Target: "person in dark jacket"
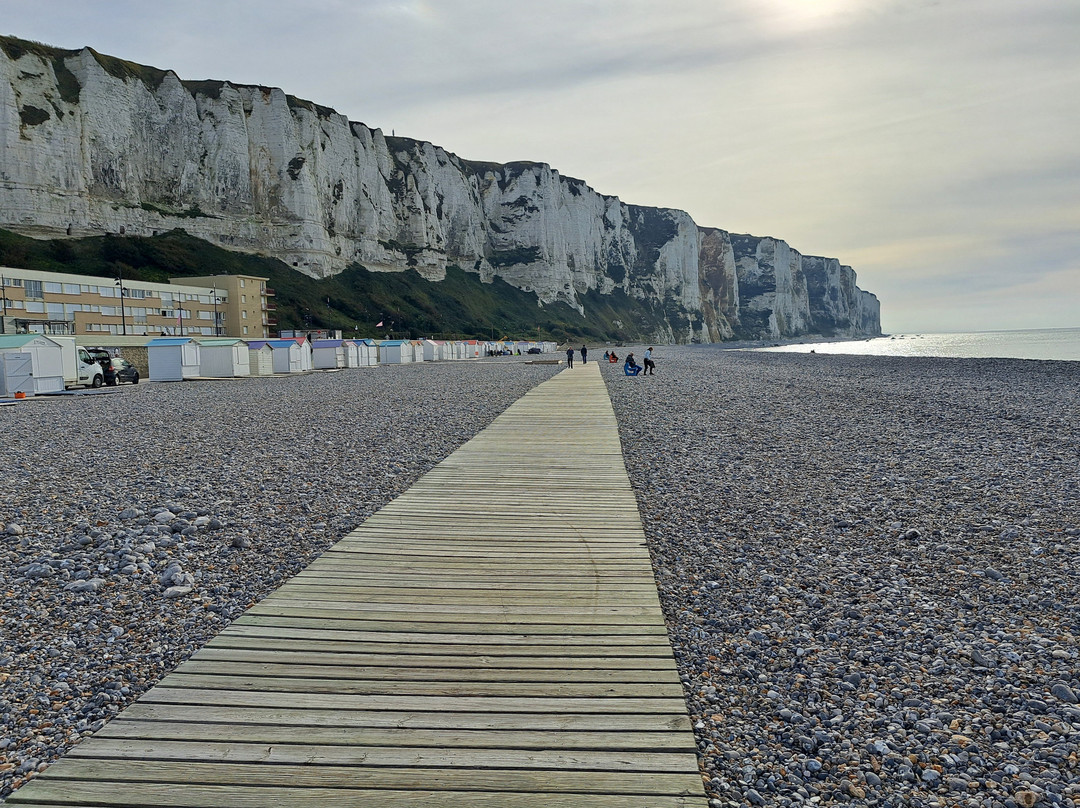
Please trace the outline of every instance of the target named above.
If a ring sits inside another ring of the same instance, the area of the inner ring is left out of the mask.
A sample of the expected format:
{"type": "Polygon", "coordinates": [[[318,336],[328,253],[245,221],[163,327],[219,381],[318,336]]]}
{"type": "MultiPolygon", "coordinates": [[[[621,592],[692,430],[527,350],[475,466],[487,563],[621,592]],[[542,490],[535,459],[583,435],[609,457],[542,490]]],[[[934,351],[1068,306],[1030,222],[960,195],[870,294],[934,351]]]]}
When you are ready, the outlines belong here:
{"type": "Polygon", "coordinates": [[[568,368],[573,368],[574,353],[574,349],[571,347],[566,350],[568,368]]]}
{"type": "Polygon", "coordinates": [[[583,364],[587,363],[587,347],[583,344],[580,350],[581,359],[583,364]]]}

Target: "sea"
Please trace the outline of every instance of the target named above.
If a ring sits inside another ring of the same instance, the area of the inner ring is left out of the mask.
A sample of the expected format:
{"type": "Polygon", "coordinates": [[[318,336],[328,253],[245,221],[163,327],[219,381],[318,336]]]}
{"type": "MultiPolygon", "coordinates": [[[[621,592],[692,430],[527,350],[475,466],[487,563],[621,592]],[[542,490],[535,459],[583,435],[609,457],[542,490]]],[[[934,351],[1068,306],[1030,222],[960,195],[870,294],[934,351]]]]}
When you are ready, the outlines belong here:
{"type": "Polygon", "coordinates": [[[1080,361],[1080,328],[1056,328],[960,333],[923,333],[897,334],[871,339],[851,341],[811,342],[764,347],[756,350],[786,352],[812,352],[824,354],[840,354],[974,358],[1008,358],[1042,360],[1080,361]]]}

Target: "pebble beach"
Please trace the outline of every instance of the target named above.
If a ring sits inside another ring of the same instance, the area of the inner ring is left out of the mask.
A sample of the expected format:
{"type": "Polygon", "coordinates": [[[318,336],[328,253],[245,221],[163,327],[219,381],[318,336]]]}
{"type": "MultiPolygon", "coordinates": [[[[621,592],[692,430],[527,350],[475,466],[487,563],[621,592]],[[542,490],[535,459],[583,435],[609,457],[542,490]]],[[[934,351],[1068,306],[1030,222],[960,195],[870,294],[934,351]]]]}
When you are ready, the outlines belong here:
{"type": "MultiPolygon", "coordinates": [[[[1080,568],[1080,363],[755,353],[700,347],[662,347],[655,377],[624,378],[620,365],[601,366],[615,408],[695,733],[706,790],[712,807],[854,805],[996,808],[1080,805],[1080,568]]],[[[508,361],[368,368],[290,378],[125,387],[116,394],[35,401],[2,410],[4,494],[0,506],[0,799],[94,730],[248,609],[561,367],[508,361]]]]}
{"type": "Polygon", "coordinates": [[[1080,362],[839,356],[666,347],[658,352],[656,376],[626,379],[618,367],[605,369],[688,704],[711,806],[865,805],[991,808],[1080,806],[1080,362]]]}
{"type": "Polygon", "coordinates": [[[267,595],[487,425],[512,402],[560,368],[509,361],[385,366],[293,377],[127,386],[112,394],[29,401],[0,410],[0,465],[4,470],[0,508],[0,799],[126,706],[248,608],[267,595]]]}

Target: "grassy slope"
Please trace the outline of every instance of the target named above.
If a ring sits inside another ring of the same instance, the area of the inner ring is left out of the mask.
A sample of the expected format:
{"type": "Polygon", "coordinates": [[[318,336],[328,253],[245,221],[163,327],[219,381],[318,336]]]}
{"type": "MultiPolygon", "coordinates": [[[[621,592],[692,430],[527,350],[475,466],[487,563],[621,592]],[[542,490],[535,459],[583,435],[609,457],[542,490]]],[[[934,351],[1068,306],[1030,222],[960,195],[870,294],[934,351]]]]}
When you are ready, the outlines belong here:
{"type": "Polygon", "coordinates": [[[374,325],[381,320],[394,323],[394,336],[480,337],[503,336],[534,337],[539,329],[544,339],[597,342],[631,340],[642,334],[654,333],[660,323],[658,313],[619,293],[604,296],[594,292],[584,295],[585,318],[563,303],[538,307],[535,295],[516,289],[499,279],[485,285],[476,276],[451,266],[443,282],[429,282],[411,270],[398,273],[373,273],[357,265],[329,279],[317,280],[304,275],[275,259],[231,252],[177,230],[151,238],[106,236],[81,239],[37,240],[0,229],[0,265],[114,278],[119,270],[125,279],[166,282],[171,278],[217,274],[244,274],[270,278],[267,284],[277,292],[279,329],[314,327],[340,328],[349,335],[383,336],[387,328],[376,330],[374,325]]]}

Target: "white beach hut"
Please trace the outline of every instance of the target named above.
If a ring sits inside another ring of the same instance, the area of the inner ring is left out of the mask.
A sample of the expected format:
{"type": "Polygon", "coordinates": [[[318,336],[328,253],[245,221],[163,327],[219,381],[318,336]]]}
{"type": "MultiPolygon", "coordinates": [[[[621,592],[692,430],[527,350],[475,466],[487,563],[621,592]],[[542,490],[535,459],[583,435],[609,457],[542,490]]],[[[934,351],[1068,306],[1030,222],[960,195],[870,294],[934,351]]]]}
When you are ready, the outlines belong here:
{"type": "Polygon", "coordinates": [[[268,340],[266,344],[273,349],[273,368],[275,374],[297,374],[303,372],[303,351],[299,343],[293,339],[278,339],[276,340],[268,340]]]}
{"type": "Polygon", "coordinates": [[[264,339],[247,342],[250,376],[270,376],[274,374],[273,358],[274,354],[273,350],[264,339]]]}
{"type": "Polygon", "coordinates": [[[379,364],[378,357],[378,347],[374,340],[367,338],[355,340],[360,366],[365,367],[375,366],[379,364]]]}
{"type": "MultiPolygon", "coordinates": [[[[326,339],[324,340],[311,340],[311,345],[313,368],[318,369],[334,369],[348,367],[345,340],[337,339],[326,339]]],[[[350,350],[353,343],[350,343],[350,350]]]]}
{"type": "Polygon", "coordinates": [[[423,355],[424,361],[440,361],[444,359],[443,352],[443,345],[437,341],[431,340],[425,340],[422,343],[423,355]]]}
{"type": "Polygon", "coordinates": [[[360,351],[357,341],[349,339],[342,339],[342,354],[344,363],[343,367],[350,368],[360,367],[360,351]]]}
{"type": "Polygon", "coordinates": [[[17,391],[29,395],[64,391],[63,349],[60,344],[44,335],[34,334],[19,335],[0,335],[0,395],[12,397],[17,391]]]}
{"type": "Polygon", "coordinates": [[[200,347],[200,375],[204,377],[223,378],[245,377],[251,375],[249,350],[247,344],[236,338],[211,338],[197,340],[200,347]]]}
{"type": "Polygon", "coordinates": [[[151,381],[177,381],[197,377],[201,374],[200,359],[200,346],[191,337],[162,337],[151,340],[147,345],[149,372],[151,381]]]}
{"type": "Polygon", "coordinates": [[[378,358],[379,364],[394,364],[411,363],[413,360],[413,353],[411,344],[401,340],[383,340],[378,345],[378,358]]]}

